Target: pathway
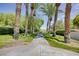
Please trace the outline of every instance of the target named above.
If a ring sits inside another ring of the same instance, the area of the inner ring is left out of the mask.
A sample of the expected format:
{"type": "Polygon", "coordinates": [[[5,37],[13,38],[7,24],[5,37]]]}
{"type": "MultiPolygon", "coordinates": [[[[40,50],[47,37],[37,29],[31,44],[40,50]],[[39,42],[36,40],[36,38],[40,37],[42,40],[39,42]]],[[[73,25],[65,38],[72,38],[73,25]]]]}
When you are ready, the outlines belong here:
{"type": "Polygon", "coordinates": [[[79,57],[79,54],[74,52],[62,49],[53,47],[50,46],[46,40],[42,37],[38,37],[34,39],[31,43],[27,45],[22,45],[24,44],[12,47],[4,48],[0,49],[0,55],[5,56],[77,56],[78,55],[79,57]]]}

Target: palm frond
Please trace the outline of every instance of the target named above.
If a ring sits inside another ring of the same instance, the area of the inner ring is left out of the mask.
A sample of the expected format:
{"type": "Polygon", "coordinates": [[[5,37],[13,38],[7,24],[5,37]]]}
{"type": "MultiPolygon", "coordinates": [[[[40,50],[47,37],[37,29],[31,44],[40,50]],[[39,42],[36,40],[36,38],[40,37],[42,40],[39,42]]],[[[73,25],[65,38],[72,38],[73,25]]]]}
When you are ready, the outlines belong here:
{"type": "Polygon", "coordinates": [[[49,3],[45,4],[43,4],[40,10],[41,11],[45,14],[49,16],[50,17],[54,15],[55,14],[55,10],[56,10],[55,4],[49,3]]]}

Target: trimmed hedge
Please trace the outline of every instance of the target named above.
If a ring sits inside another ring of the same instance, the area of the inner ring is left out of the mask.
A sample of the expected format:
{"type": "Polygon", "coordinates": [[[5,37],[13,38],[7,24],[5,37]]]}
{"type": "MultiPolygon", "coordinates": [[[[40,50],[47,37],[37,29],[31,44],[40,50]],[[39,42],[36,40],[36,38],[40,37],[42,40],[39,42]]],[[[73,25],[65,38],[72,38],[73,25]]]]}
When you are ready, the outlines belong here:
{"type": "Polygon", "coordinates": [[[60,30],[62,31],[56,31],[57,36],[58,35],[60,35],[64,36],[64,34],[65,30],[60,30]]]}
{"type": "Polygon", "coordinates": [[[13,34],[13,28],[7,27],[0,27],[0,35],[9,34],[13,34]]]}
{"type": "MultiPolygon", "coordinates": [[[[9,34],[13,35],[12,34],[14,33],[14,29],[10,27],[0,27],[0,35],[9,34]]],[[[20,33],[24,33],[24,30],[22,29],[20,29],[20,33]]]]}
{"type": "MultiPolygon", "coordinates": [[[[64,34],[65,30],[59,30],[61,31],[56,31],[56,34],[59,35],[64,36],[64,34]]],[[[71,32],[74,32],[73,28],[72,30],[71,28],[71,32]]]]}

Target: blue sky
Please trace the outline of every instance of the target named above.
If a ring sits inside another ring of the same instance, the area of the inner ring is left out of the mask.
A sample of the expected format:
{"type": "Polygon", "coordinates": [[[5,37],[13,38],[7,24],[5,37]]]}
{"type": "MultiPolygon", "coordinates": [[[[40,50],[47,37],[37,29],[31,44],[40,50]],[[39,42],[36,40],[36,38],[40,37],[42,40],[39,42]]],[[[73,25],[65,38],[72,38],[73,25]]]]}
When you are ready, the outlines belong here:
{"type": "MultiPolygon", "coordinates": [[[[0,13],[15,13],[16,8],[16,4],[14,3],[0,3],[0,13]]],[[[71,19],[74,19],[75,16],[79,14],[79,4],[72,4],[71,19]]],[[[42,27],[40,28],[46,28],[46,26],[48,18],[45,14],[44,16],[42,12],[37,12],[40,14],[38,15],[40,19],[41,17],[44,21],[44,23],[42,27]]],[[[64,21],[64,17],[65,15],[61,13],[59,13],[58,18],[63,21],[64,21]]],[[[62,3],[59,9],[63,10],[65,13],[65,5],[67,5],[63,3],[63,5],[62,3]]],[[[22,9],[21,14],[24,15],[25,13],[25,8],[23,3],[22,5],[22,9]]]]}

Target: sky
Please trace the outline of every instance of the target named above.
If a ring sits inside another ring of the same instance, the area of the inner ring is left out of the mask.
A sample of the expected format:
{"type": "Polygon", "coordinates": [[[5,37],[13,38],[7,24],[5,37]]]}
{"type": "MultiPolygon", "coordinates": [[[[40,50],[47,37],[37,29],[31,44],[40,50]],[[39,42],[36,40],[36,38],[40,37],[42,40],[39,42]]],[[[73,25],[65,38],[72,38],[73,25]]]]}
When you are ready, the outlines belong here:
{"type": "MultiPolygon", "coordinates": [[[[15,13],[16,9],[16,4],[14,3],[0,3],[0,13],[15,13]]],[[[74,4],[73,2],[71,12],[71,20],[74,19],[75,16],[79,14],[79,4],[74,4]]],[[[38,12],[38,17],[43,19],[44,21],[44,23],[41,28],[44,29],[46,29],[47,21],[48,21],[48,17],[45,15],[43,15],[43,13],[39,11],[38,12]]],[[[58,15],[58,19],[62,20],[64,23],[64,17],[65,17],[64,13],[59,13],[58,15]]],[[[62,3],[60,7],[59,8],[59,9],[64,11],[65,13],[65,8],[66,4],[62,3]]],[[[24,15],[25,15],[25,8],[24,4],[22,4],[22,8],[21,11],[22,9],[21,14],[24,15]]]]}

